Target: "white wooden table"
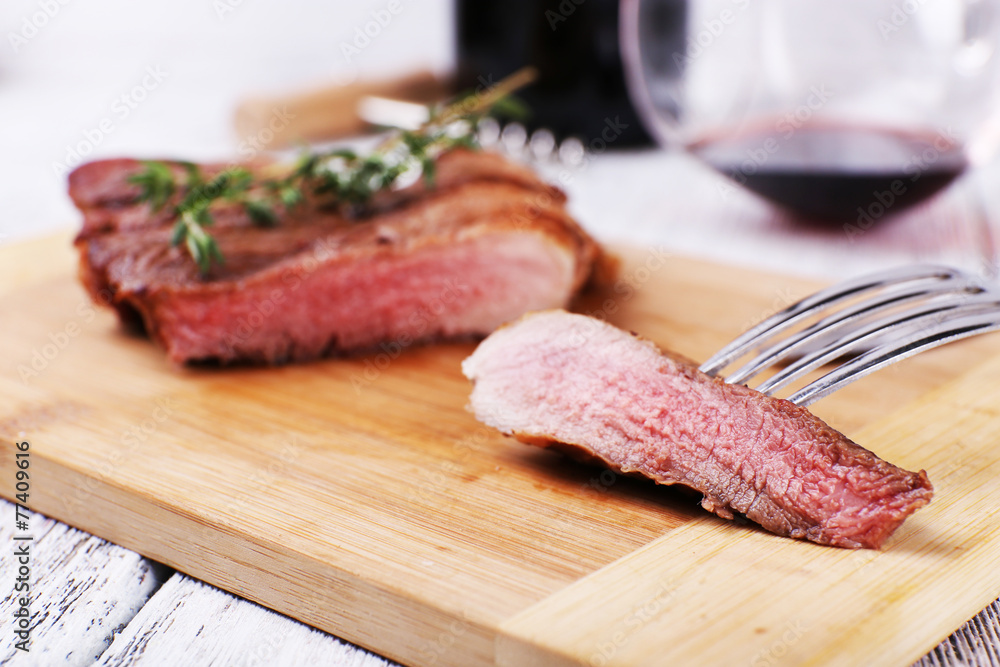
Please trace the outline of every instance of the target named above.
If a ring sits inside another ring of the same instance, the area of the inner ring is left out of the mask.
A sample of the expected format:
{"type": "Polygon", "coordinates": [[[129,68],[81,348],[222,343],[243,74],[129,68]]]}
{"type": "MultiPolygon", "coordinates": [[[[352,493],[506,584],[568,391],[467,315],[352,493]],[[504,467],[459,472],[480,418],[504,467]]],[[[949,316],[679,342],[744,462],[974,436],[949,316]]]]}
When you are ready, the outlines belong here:
{"type": "MultiPolygon", "coordinates": [[[[233,136],[229,114],[238,98],[251,92],[293,90],[311,83],[382,73],[421,63],[440,70],[450,66],[449,2],[409,0],[399,18],[350,60],[339,47],[385,3],[308,0],[290,5],[279,0],[149,3],[108,0],[62,4],[16,49],[8,34],[24,34],[40,6],[36,0],[11,0],[0,19],[5,42],[0,53],[0,147],[0,245],[71,226],[76,218],[54,164],[64,162],[70,149],[89,141],[88,158],[106,155],[173,155],[196,159],[232,156],[243,138],[233,136]],[[106,117],[112,120],[111,130],[95,135],[106,117]],[[146,87],[142,101],[133,100],[136,85],[146,87]],[[129,95],[128,114],[114,103],[129,95]],[[146,78],[150,69],[165,73],[159,78],[146,78]]],[[[13,601],[6,583],[0,617],[0,664],[17,666],[68,665],[381,665],[390,663],[363,650],[56,521],[34,514],[30,520],[35,552],[33,575],[34,611],[31,654],[14,654],[11,629],[13,601]]],[[[655,153],[607,153],[568,173],[549,172],[568,190],[579,218],[601,239],[651,244],[722,261],[832,279],[890,263],[941,258],[994,276],[997,272],[989,212],[1000,208],[959,191],[921,215],[869,230],[852,242],[841,229],[794,227],[752,196],[737,192],[724,200],[718,192],[719,178],[686,158],[655,153]]],[[[924,658],[921,665],[1000,665],[1000,604],[994,603],[924,658]]],[[[14,506],[0,500],[0,581],[13,582],[17,563],[10,557],[14,526],[14,506]]],[[[996,169],[980,183],[998,182],[996,169]]]]}

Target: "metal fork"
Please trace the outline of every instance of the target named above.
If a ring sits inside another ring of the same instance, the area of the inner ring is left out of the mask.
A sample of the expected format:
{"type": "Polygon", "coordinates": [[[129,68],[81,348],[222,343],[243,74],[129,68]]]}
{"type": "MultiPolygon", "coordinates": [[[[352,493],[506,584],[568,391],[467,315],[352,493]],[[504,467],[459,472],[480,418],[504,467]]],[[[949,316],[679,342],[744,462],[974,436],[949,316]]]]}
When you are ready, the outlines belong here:
{"type": "MultiPolygon", "coordinates": [[[[493,118],[487,117],[480,122],[477,138],[484,147],[501,151],[511,157],[527,160],[537,167],[541,164],[556,161],[565,166],[577,166],[583,161],[586,149],[580,138],[570,137],[558,142],[552,132],[546,129],[539,129],[530,134],[522,124],[513,121],[502,125],[493,118]]],[[[428,119],[428,110],[426,105],[374,96],[366,96],[358,103],[358,117],[374,126],[395,127],[412,130],[417,128],[428,119]]]]}
{"type": "Polygon", "coordinates": [[[712,376],[755,352],[748,362],[725,375],[726,382],[745,384],[767,370],[788,363],[778,372],[754,388],[769,395],[799,380],[822,365],[838,359],[847,360],[787,397],[790,401],[803,407],[874,371],[928,349],[980,333],[1000,329],[1000,288],[959,270],[940,266],[919,265],[871,274],[835,285],[793,304],[743,333],[699,367],[712,376]]]}

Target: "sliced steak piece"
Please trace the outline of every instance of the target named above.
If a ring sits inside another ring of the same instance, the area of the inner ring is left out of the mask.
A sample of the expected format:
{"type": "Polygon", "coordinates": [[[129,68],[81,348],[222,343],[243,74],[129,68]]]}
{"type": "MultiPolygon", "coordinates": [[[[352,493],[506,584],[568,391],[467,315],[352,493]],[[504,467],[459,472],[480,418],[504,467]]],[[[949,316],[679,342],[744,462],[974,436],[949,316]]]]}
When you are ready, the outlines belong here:
{"type": "MultiPolygon", "coordinates": [[[[565,195],[524,168],[488,152],[455,151],[439,158],[436,187],[429,189],[422,184],[384,195],[375,203],[378,213],[362,220],[349,220],[331,210],[308,204],[283,215],[277,227],[255,227],[240,208],[217,210],[212,231],[226,260],[203,276],[182,248],[171,247],[169,239],[174,221],[169,212],[152,213],[147,205],[137,203],[138,190],[126,180],[143,167],[135,160],[110,160],[83,165],[70,175],[70,194],[85,217],[78,239],[81,280],[96,300],[114,306],[124,320],[139,321],[175,362],[200,361],[278,363],[372,348],[385,342],[406,346],[416,341],[482,335],[530,310],[566,306],[587,279],[600,255],[599,248],[565,211],[565,195]]],[[[222,168],[207,166],[208,174],[222,168]]]]}
{"type": "Polygon", "coordinates": [[[910,473],[885,461],[845,437],[804,408],[704,374],[689,360],[661,352],[652,344],[595,319],[558,310],[531,314],[491,334],[463,364],[464,374],[474,382],[470,406],[478,419],[527,443],[564,449],[587,458],[595,457],[617,471],[642,474],[662,484],[681,484],[703,492],[702,506],[729,520],[736,511],[778,534],[836,546],[878,548],[911,513],[929,502],[933,491],[925,472],[910,473]]]}

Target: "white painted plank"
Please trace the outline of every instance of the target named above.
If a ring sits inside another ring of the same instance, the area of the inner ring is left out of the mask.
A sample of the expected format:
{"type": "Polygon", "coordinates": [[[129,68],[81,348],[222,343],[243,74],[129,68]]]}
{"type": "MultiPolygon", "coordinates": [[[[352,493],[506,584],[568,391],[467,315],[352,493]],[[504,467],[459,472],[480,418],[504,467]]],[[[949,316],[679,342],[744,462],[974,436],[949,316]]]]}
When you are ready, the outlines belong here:
{"type": "Polygon", "coordinates": [[[1000,667],[1000,600],[993,603],[955,632],[946,640],[916,663],[913,667],[1000,667]]]}
{"type": "Polygon", "coordinates": [[[322,665],[332,667],[385,667],[395,664],[362,649],[279,614],[181,574],[177,572],[164,584],[120,634],[94,667],[127,667],[133,665],[164,665],[248,667],[276,665],[289,666],[322,665]]]}
{"type": "Polygon", "coordinates": [[[30,511],[29,531],[15,530],[15,506],[0,498],[0,541],[4,554],[0,561],[0,586],[4,597],[0,614],[0,664],[16,667],[32,667],[89,665],[111,645],[112,635],[127,624],[171,571],[143,558],[137,554],[30,511]],[[14,534],[34,536],[29,544],[31,633],[28,654],[16,649],[13,622],[15,607],[14,588],[19,562],[14,556],[14,534]]]}

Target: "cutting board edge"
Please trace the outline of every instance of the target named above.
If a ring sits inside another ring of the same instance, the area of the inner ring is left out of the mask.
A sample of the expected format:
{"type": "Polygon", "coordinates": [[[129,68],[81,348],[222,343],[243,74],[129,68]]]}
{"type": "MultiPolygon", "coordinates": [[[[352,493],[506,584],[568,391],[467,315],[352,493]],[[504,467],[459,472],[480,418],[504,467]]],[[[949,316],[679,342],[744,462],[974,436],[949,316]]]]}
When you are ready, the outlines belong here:
{"type": "MultiPolygon", "coordinates": [[[[360,578],[342,568],[333,568],[338,578],[333,582],[354,601],[348,605],[336,597],[323,599],[319,587],[283,598],[255,595],[253,589],[241,585],[241,578],[259,581],[261,571],[272,575],[276,583],[288,581],[266,569],[232,559],[224,555],[246,550],[246,544],[269,554],[261,557],[270,562],[284,562],[307,572],[310,564],[293,549],[279,554],[250,534],[209,525],[190,514],[157,504],[153,498],[142,498],[137,506],[133,495],[128,497],[129,502],[116,502],[125,492],[114,485],[32,452],[30,460],[33,478],[46,480],[33,486],[26,507],[30,513],[38,513],[67,524],[173,568],[186,575],[295,618],[311,626],[408,665],[494,665],[493,653],[497,630],[460,612],[449,612],[398,589],[360,578]],[[189,527],[204,537],[206,528],[213,528],[220,539],[229,542],[229,546],[206,549],[202,547],[186,552],[178,546],[184,538],[157,532],[155,541],[130,539],[128,527],[139,525],[155,513],[168,513],[179,521],[156,523],[176,531],[189,527]],[[85,485],[88,490],[90,520],[79,520],[77,515],[66,516],[59,509],[59,498],[85,485]],[[400,644],[400,626],[405,627],[413,617],[426,623],[438,619],[424,631],[410,633],[417,646],[386,644],[386,636],[400,644]],[[317,617],[313,609],[350,610],[348,623],[336,623],[317,617]],[[384,611],[410,607],[410,613],[388,620],[384,611]],[[226,563],[239,569],[227,572],[226,563]],[[385,626],[373,628],[373,620],[385,626]],[[105,523],[101,517],[115,516],[105,523]]],[[[0,478],[0,497],[17,503],[12,479],[0,478]]],[[[0,436],[0,462],[16,451],[15,442],[0,436]]],[[[274,584],[265,589],[275,593],[274,584]]]]}

